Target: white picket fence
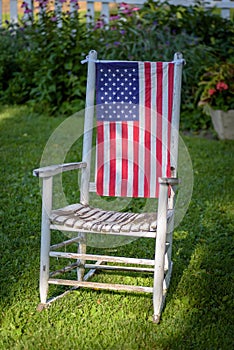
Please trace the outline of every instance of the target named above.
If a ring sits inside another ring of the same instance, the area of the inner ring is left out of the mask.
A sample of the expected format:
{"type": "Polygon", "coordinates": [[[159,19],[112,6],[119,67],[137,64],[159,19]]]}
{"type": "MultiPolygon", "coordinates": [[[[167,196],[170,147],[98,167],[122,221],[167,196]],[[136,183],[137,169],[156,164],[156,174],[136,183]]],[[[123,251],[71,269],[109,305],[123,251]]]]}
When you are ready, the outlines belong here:
{"type": "MultiPolygon", "coordinates": [[[[86,10],[91,18],[94,18],[95,4],[99,4],[99,9],[101,10],[101,14],[103,14],[107,22],[109,18],[110,8],[110,4],[119,4],[123,2],[134,5],[140,6],[144,4],[145,0],[98,0],[100,1],[92,0],[79,0],[79,3],[86,3],[86,10]]],[[[10,14],[10,20],[16,22],[17,22],[19,13],[23,13],[21,7],[23,0],[0,0],[0,24],[5,19],[7,14],[10,14]]],[[[221,9],[221,14],[223,18],[230,18],[231,9],[234,9],[234,0],[201,0],[205,8],[216,7],[221,9]]],[[[194,5],[195,0],[169,0],[168,2],[173,5],[181,5],[185,6],[194,5]]],[[[34,0],[25,0],[28,4],[30,9],[35,12],[38,3],[34,0]]],[[[70,11],[76,11],[73,1],[70,4],[70,11]]],[[[61,7],[63,5],[57,5],[61,7]]],[[[66,1],[69,3],[69,0],[66,1]]],[[[163,2],[163,0],[159,2],[163,2]]]]}

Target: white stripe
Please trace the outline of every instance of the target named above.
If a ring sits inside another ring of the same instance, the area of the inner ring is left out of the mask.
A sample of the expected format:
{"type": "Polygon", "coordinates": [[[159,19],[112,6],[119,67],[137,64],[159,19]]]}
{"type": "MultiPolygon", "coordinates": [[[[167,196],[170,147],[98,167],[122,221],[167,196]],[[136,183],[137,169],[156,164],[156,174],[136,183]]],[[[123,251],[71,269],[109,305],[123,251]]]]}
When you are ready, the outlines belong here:
{"type": "Polygon", "coordinates": [[[156,117],[157,119],[156,112],[156,63],[152,63],[151,66],[151,164],[150,185],[150,195],[151,197],[155,197],[156,189],[156,184],[157,180],[156,175],[156,160],[157,162],[156,155],[156,128],[157,122],[156,117]]]}
{"type": "Polygon", "coordinates": [[[144,107],[145,99],[145,88],[144,67],[144,63],[140,62],[139,61],[138,67],[139,65],[139,99],[140,97],[139,104],[140,115],[139,122],[139,155],[138,164],[139,168],[138,179],[138,196],[140,197],[144,197],[144,178],[145,156],[145,105],[144,107]]]}
{"type": "Polygon", "coordinates": [[[170,162],[171,160],[171,166],[172,166],[176,169],[177,169],[178,147],[178,135],[179,129],[180,101],[180,97],[181,75],[181,71],[182,67],[178,67],[176,64],[174,67],[174,72],[173,93],[173,104],[172,111],[171,132],[171,142],[170,147],[171,157],[170,162]]]}
{"type": "Polygon", "coordinates": [[[105,136],[104,143],[104,153],[103,157],[104,161],[103,167],[104,165],[103,184],[103,195],[109,195],[109,188],[110,170],[110,139],[109,124],[108,122],[104,122],[103,124],[104,130],[104,138],[105,136]]]}
{"type": "Polygon", "coordinates": [[[118,122],[115,123],[116,127],[116,173],[115,192],[116,196],[121,196],[121,191],[122,173],[122,123],[118,122]]]}
{"type": "Polygon", "coordinates": [[[163,63],[163,91],[162,112],[162,176],[166,177],[167,161],[167,155],[168,135],[168,65],[167,63],[163,63]]]}

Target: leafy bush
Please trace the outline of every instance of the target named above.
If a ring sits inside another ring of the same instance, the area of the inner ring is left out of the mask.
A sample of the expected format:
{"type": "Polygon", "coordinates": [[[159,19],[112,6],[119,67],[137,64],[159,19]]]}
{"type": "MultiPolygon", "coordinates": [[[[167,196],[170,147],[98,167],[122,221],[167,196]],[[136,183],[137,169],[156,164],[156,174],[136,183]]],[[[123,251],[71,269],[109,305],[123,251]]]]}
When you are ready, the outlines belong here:
{"type": "Polygon", "coordinates": [[[182,7],[184,6],[174,6],[165,1],[163,4],[156,1],[149,0],[139,11],[130,10],[128,5],[120,6],[119,12],[118,16],[113,16],[111,23],[107,31],[104,22],[99,21],[99,25],[96,29],[105,44],[101,47],[103,56],[112,59],[117,58],[121,59],[144,60],[171,60],[174,52],[181,51],[189,64],[184,67],[183,74],[181,126],[187,129],[197,130],[210,128],[211,123],[210,118],[205,115],[201,109],[197,108],[196,101],[196,96],[199,82],[201,77],[209,66],[221,63],[225,58],[234,56],[233,41],[234,28],[233,23],[210,11],[205,10],[197,0],[197,6],[182,7]]]}
{"type": "Polygon", "coordinates": [[[15,32],[11,26],[7,30],[0,28],[0,49],[1,47],[0,54],[0,97],[2,98],[4,93],[7,88],[9,83],[14,76],[14,73],[20,69],[20,65],[18,59],[18,54],[22,49],[23,43],[20,31],[15,32]]]}
{"type": "MultiPolygon", "coordinates": [[[[120,4],[117,14],[111,16],[109,25],[105,24],[104,18],[100,18],[95,24],[87,27],[84,21],[77,12],[70,13],[54,12],[46,8],[47,1],[38,1],[42,15],[39,19],[30,20],[30,11],[24,1],[24,6],[27,16],[19,26],[10,26],[2,31],[2,36],[0,40],[0,62],[4,62],[0,71],[1,100],[7,103],[23,103],[28,102],[36,109],[43,110],[47,109],[50,114],[63,113],[68,115],[84,107],[86,68],[79,63],[91,49],[98,47],[99,58],[116,59],[145,60],[171,60],[175,51],[182,51],[188,63],[184,70],[184,79],[182,95],[182,116],[191,114],[191,122],[185,121],[186,128],[193,129],[205,128],[209,126],[205,120],[202,112],[197,109],[194,102],[200,78],[208,67],[223,61],[224,57],[233,57],[233,22],[224,19],[210,11],[205,11],[200,5],[187,7],[170,5],[166,2],[162,4],[156,1],[148,0],[141,9],[125,4],[120,4]]],[[[72,2],[77,6],[76,0],[72,2]]]]}
{"type": "MultiPolygon", "coordinates": [[[[21,30],[24,41],[24,45],[17,55],[17,68],[13,73],[5,93],[5,101],[10,102],[23,103],[28,100],[35,107],[43,110],[46,108],[51,114],[59,110],[68,114],[75,110],[82,108],[84,104],[79,102],[79,98],[84,96],[85,88],[85,78],[86,68],[79,63],[81,59],[92,46],[91,41],[87,42],[87,32],[84,24],[80,23],[78,15],[71,17],[65,14],[60,17],[61,28],[56,21],[51,21],[51,14],[43,16],[42,22],[35,22],[29,26],[24,26],[21,30]]],[[[17,34],[21,29],[17,28],[17,34]]]]}

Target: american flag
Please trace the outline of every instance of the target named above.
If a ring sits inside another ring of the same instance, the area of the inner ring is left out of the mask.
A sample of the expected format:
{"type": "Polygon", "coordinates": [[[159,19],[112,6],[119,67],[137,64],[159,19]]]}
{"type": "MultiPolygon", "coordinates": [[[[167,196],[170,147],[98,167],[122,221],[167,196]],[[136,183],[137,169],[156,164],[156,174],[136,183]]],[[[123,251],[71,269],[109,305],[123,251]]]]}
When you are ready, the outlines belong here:
{"type": "Polygon", "coordinates": [[[97,194],[105,196],[148,197],[158,197],[158,176],[170,176],[170,131],[173,103],[174,75],[174,62],[114,62],[100,62],[96,63],[97,144],[96,182],[97,194]]]}

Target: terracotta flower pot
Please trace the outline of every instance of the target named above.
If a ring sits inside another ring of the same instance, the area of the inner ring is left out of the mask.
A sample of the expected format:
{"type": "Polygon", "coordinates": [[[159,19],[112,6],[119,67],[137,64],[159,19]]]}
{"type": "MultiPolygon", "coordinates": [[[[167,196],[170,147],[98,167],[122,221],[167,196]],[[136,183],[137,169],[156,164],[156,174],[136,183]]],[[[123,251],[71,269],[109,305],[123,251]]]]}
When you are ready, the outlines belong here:
{"type": "Polygon", "coordinates": [[[219,139],[226,139],[233,140],[234,138],[234,108],[233,110],[229,110],[225,112],[221,110],[216,110],[210,109],[210,113],[215,131],[217,132],[219,139]]]}

